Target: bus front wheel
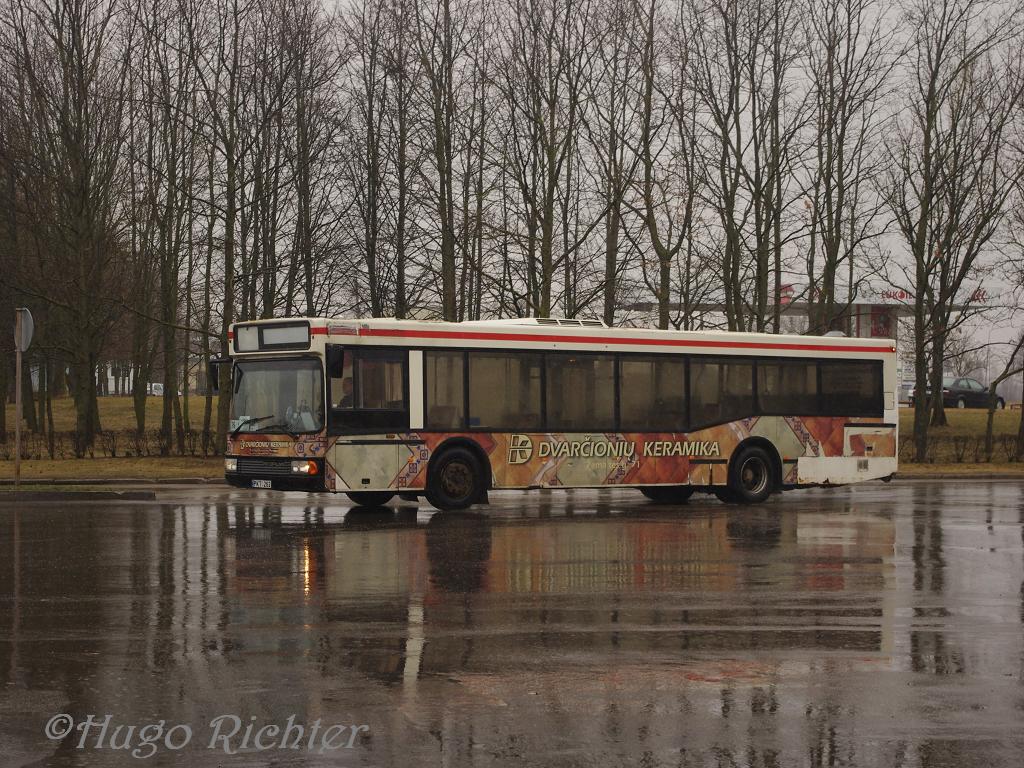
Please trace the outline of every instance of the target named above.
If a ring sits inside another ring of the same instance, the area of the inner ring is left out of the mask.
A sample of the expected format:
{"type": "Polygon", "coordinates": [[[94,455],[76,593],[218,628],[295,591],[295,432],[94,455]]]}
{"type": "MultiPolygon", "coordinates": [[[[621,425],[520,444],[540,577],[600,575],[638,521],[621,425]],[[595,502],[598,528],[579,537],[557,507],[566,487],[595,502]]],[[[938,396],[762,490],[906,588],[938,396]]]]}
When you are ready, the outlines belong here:
{"type": "Polygon", "coordinates": [[[728,486],[729,496],[738,502],[750,504],[764,502],[775,488],[773,462],[766,450],[757,446],[748,446],[735,456],[730,466],[728,486]]]}
{"type": "Polygon", "coordinates": [[[482,474],[478,461],[470,450],[459,447],[453,447],[446,450],[431,463],[426,490],[426,498],[432,506],[444,511],[465,509],[481,498],[484,492],[482,474]]]}
{"type": "Polygon", "coordinates": [[[394,494],[388,492],[360,491],[346,492],[347,497],[355,504],[359,506],[372,507],[376,507],[383,506],[393,498],[394,494]]]}
{"type": "Polygon", "coordinates": [[[645,497],[654,502],[660,504],[680,504],[684,503],[689,499],[693,492],[692,486],[656,486],[641,488],[640,491],[645,497]]]}

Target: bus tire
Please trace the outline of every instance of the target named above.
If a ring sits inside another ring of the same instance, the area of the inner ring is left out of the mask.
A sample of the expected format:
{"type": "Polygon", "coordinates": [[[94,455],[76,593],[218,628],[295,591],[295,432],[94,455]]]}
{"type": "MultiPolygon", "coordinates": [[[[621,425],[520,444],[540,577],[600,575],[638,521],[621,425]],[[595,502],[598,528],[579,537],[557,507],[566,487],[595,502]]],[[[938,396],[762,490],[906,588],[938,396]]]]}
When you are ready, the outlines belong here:
{"type": "Polygon", "coordinates": [[[371,507],[378,507],[387,504],[394,496],[394,494],[386,491],[352,491],[345,494],[352,502],[358,506],[371,507]]]}
{"type": "Polygon", "coordinates": [[[761,503],[769,497],[775,488],[775,479],[774,464],[771,457],[765,449],[755,445],[749,445],[741,450],[732,460],[729,471],[728,490],[736,502],[747,504],[761,503]]]}
{"type": "Polygon", "coordinates": [[[481,468],[476,457],[469,449],[458,446],[454,446],[443,451],[440,455],[433,458],[429,466],[426,490],[426,498],[431,505],[442,511],[459,510],[469,507],[483,496],[485,491],[481,468]]]}
{"type": "Polygon", "coordinates": [[[648,499],[658,504],[676,505],[685,503],[690,497],[694,490],[691,486],[684,486],[657,486],[640,488],[641,493],[648,499]]]}

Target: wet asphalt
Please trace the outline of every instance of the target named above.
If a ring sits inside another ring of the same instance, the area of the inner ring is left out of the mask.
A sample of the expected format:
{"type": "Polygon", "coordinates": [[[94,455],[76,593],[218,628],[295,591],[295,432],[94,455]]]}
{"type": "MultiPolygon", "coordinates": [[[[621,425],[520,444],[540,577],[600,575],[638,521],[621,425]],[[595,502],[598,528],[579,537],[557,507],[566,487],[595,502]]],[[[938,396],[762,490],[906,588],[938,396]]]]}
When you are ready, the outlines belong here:
{"type": "Polygon", "coordinates": [[[656,507],[631,490],[492,494],[492,505],[467,514],[437,513],[428,506],[352,510],[342,497],[287,496],[203,488],[161,490],[156,502],[87,502],[0,506],[0,765],[727,766],[1024,766],[1024,482],[905,482],[787,493],[758,508],[730,507],[699,495],[683,508],[656,507]]]}

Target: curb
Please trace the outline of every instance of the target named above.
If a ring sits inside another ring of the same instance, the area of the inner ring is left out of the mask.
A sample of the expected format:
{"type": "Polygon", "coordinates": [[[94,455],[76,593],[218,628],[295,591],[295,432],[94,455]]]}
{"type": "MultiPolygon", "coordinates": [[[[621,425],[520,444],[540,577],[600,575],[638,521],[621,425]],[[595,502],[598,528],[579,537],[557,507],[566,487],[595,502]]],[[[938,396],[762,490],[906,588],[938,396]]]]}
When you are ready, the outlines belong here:
{"type": "Polygon", "coordinates": [[[893,479],[894,481],[905,480],[928,480],[933,479],[971,481],[1002,480],[1024,480],[1024,471],[1019,472],[994,472],[990,473],[950,472],[922,473],[905,473],[897,472],[893,479]]]}
{"type": "Polygon", "coordinates": [[[79,501],[156,501],[156,493],[152,491],[100,491],[96,492],[84,491],[20,491],[0,494],[0,504],[28,502],[56,502],[79,501]]]}
{"type": "MultiPolygon", "coordinates": [[[[146,479],[142,478],[113,478],[91,479],[56,478],[27,478],[23,477],[20,483],[24,485],[77,485],[98,486],[109,485],[126,486],[179,485],[227,485],[222,478],[199,478],[195,477],[146,479]]],[[[0,486],[14,486],[14,480],[10,478],[1,478],[0,486]]]]}

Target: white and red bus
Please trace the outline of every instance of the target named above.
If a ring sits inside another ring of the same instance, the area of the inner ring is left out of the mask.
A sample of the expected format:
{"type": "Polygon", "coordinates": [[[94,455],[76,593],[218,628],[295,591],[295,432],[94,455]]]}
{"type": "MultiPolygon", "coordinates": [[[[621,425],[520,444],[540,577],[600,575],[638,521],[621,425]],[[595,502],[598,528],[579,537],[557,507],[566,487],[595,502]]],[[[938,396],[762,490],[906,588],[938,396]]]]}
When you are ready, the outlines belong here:
{"type": "Polygon", "coordinates": [[[892,477],[897,468],[897,381],[895,343],[890,340],[735,333],[613,329],[597,321],[546,318],[454,323],[378,319],[352,320],[309,318],[238,323],[231,327],[231,419],[225,467],[227,481],[239,487],[344,492],[357,504],[379,505],[398,495],[406,500],[423,496],[439,509],[459,509],[486,500],[488,491],[501,489],[631,487],[657,502],[678,503],[696,491],[712,492],[724,501],[755,503],[782,489],[892,477]]]}

